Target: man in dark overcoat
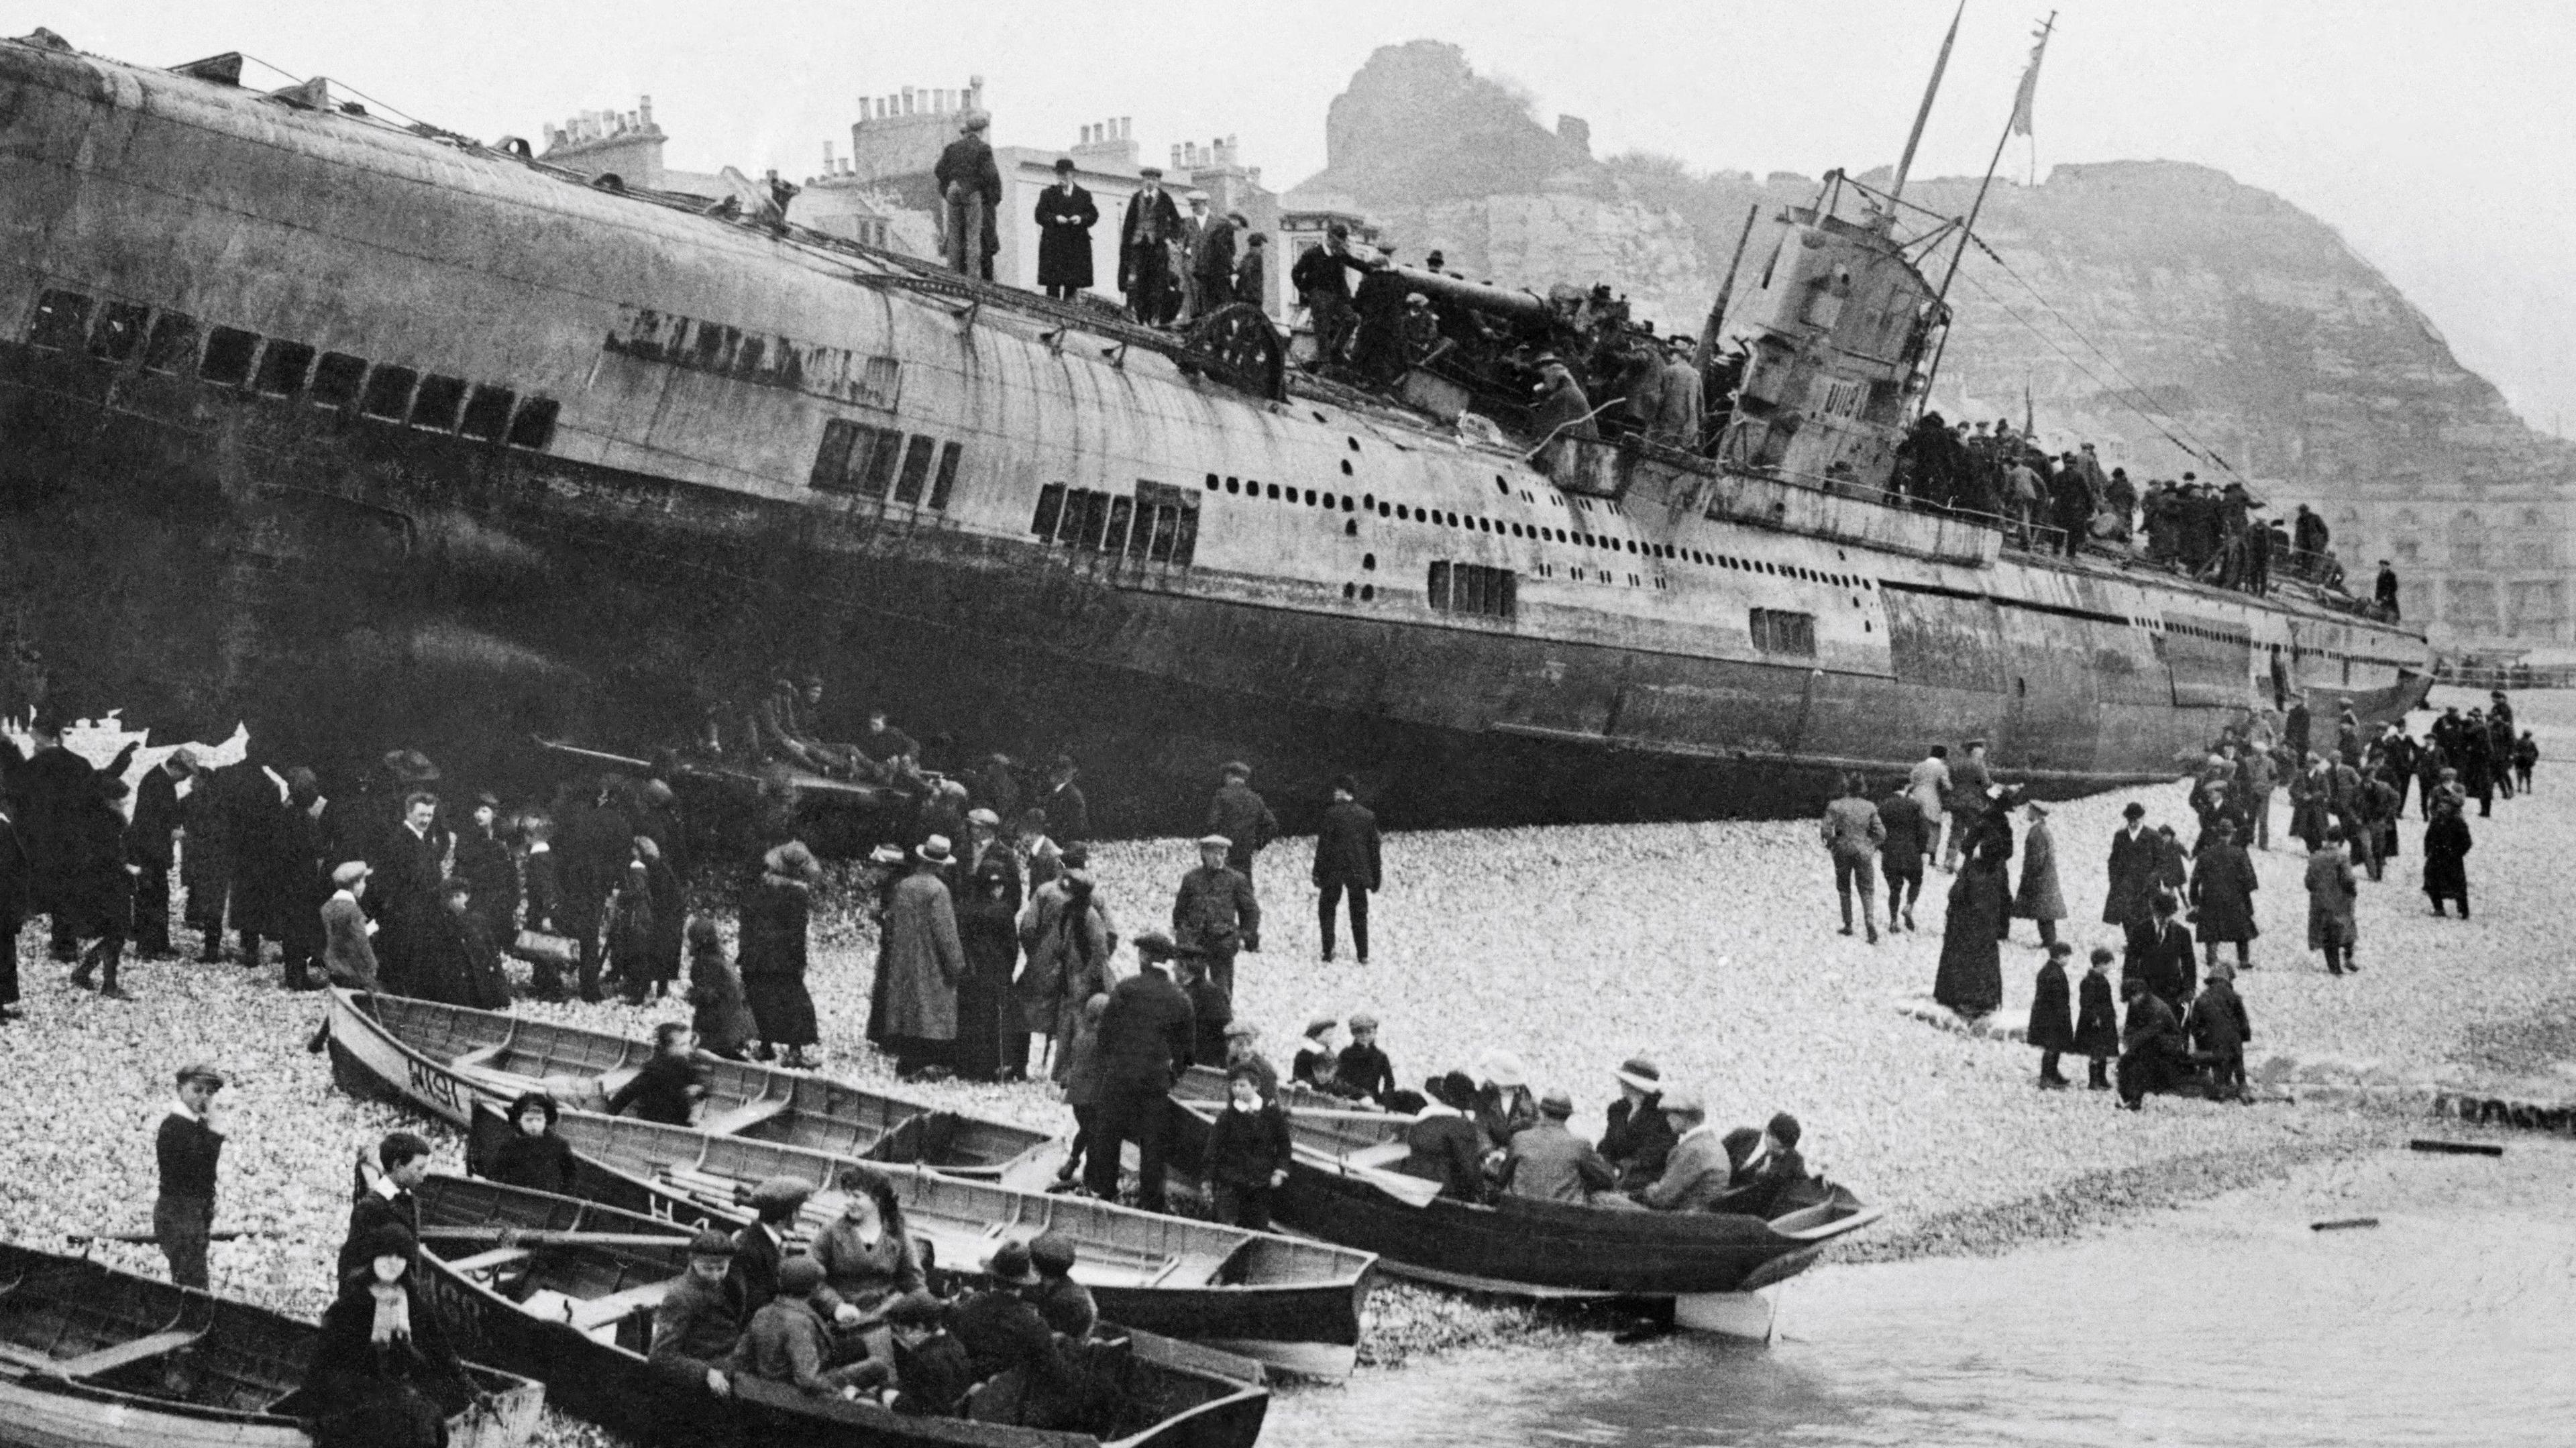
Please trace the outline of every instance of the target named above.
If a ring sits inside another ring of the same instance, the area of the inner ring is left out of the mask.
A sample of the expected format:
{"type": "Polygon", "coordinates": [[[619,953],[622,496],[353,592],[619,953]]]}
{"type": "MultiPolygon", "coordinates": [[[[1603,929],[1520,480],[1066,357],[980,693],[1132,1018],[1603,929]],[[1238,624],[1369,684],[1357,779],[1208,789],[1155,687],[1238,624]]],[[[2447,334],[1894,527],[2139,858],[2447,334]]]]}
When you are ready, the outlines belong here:
{"type": "Polygon", "coordinates": [[[1049,298],[1068,299],[1094,283],[1091,231],[1100,216],[1092,194],[1074,180],[1075,163],[1068,157],[1055,161],[1056,183],[1040,193],[1033,216],[1040,233],[1037,282],[1049,298]]]}
{"type": "Polygon", "coordinates": [[[1188,997],[1169,975],[1170,961],[1154,952],[1143,954],[1140,971],[1116,984],[1097,1028],[1096,1060],[1100,1076],[1099,1113],[1084,1172],[1085,1190],[1103,1201],[1116,1201],[1123,1143],[1136,1142],[1140,1161],[1139,1206],[1159,1212],[1166,1206],[1165,1161],[1168,1147],[1170,1087],[1192,1062],[1196,1018],[1188,997]]]}
{"type": "Polygon", "coordinates": [[[18,826],[32,865],[30,911],[49,914],[51,954],[57,961],[70,962],[78,954],[76,912],[69,899],[75,892],[79,822],[95,793],[93,765],[63,745],[58,722],[41,716],[29,725],[35,750],[13,773],[19,806],[18,826]]]}
{"type": "Polygon", "coordinates": [[[1914,929],[1911,907],[1919,897],[1925,858],[1930,842],[1931,825],[1920,805],[1901,781],[1876,807],[1886,834],[1879,847],[1881,873],[1886,877],[1888,889],[1888,923],[1891,934],[1899,928],[1914,929]]]}
{"type": "Polygon", "coordinates": [[[16,805],[6,792],[0,792],[0,1024],[17,1017],[19,1006],[18,939],[27,914],[33,879],[33,863],[14,819],[16,805]]]}
{"type": "Polygon", "coordinates": [[[1121,224],[1119,289],[1126,295],[1132,315],[1150,324],[1166,315],[1168,294],[1173,286],[1170,265],[1170,246],[1182,233],[1183,222],[1176,204],[1163,188],[1161,167],[1140,167],[1141,185],[1128,204],[1121,224]]]}
{"type": "Polygon", "coordinates": [[[136,789],[133,816],[127,834],[128,862],[138,867],[134,879],[134,944],[139,959],[163,959],[172,955],[170,928],[170,871],[175,862],[174,835],[183,822],[178,784],[191,776],[195,763],[194,751],[182,746],[145,775],[136,789]]]}
{"type": "Polygon", "coordinates": [[[2122,971],[2123,993],[2130,980],[2138,980],[2178,1012],[2188,1002],[2196,987],[2197,967],[2192,932],[2176,918],[2180,902],[2172,893],[2160,892],[2155,898],[2151,924],[2131,935],[2129,952],[2122,971]]]}
{"type": "Polygon", "coordinates": [[[1380,836],[1373,812],[1356,802],[1356,781],[1346,775],[1336,781],[1331,802],[1319,828],[1311,879],[1319,891],[1318,906],[1322,959],[1332,961],[1335,947],[1335,916],[1347,891],[1349,920],[1356,959],[1363,966],[1370,960],[1368,896],[1382,887],[1380,836]]]}
{"type": "Polygon", "coordinates": [[[1251,767],[1237,760],[1222,766],[1223,783],[1212,801],[1207,827],[1210,834],[1226,836],[1231,842],[1226,864],[1249,880],[1253,878],[1256,854],[1279,835],[1279,822],[1261,795],[1250,787],[1251,767]]]}

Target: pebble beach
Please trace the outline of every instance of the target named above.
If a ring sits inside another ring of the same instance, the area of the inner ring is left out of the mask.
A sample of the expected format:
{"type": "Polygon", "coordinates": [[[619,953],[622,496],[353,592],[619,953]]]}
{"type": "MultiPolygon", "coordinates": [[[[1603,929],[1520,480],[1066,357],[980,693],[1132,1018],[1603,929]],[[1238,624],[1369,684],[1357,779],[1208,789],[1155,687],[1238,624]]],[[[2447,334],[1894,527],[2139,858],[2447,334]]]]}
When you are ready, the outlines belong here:
{"type": "MultiPolygon", "coordinates": [[[[1260,859],[1264,951],[1239,961],[1237,1006],[1282,1068],[1308,1018],[1370,1012],[1405,1084],[1507,1048],[1529,1066],[1532,1087],[1573,1093],[1578,1131],[1596,1135],[1618,1062],[1644,1052],[1730,1124],[1794,1113],[1811,1166],[1888,1210],[1883,1222],[1832,1249],[1838,1261],[1992,1253],[2277,1178],[2295,1166],[2399,1140],[2421,1117],[2343,1086],[2555,1077],[2576,1095],[2576,970],[2551,903],[2576,824],[2576,697],[2531,692],[2513,702],[2543,744],[2538,793],[2473,817],[2472,921],[2434,919],[2419,888],[2421,823],[2410,816],[2385,882],[2360,886],[2358,975],[2335,980],[2305,948],[2304,854],[2279,833],[2288,809],[2276,798],[2274,849],[2258,853],[2256,968],[2237,979],[2255,1027],[2248,1058],[2271,1098],[2253,1106],[2151,1098],[2144,1113],[2115,1112],[2108,1092],[2036,1090],[2037,1053],[2013,1041],[1937,1028],[1902,1008],[1930,991],[1950,876],[1931,871],[1913,935],[1840,937],[1830,867],[1810,821],[1423,832],[1388,836],[1370,965],[1321,961],[1305,840],[1280,841],[1260,859]]],[[[276,989],[276,968],[160,961],[129,966],[123,1004],[71,989],[32,928],[21,942],[27,1017],[0,1031],[0,1233],[58,1251],[69,1234],[149,1230],[153,1134],[178,1064],[203,1057],[234,1073],[217,1227],[260,1234],[212,1249],[215,1290],[313,1317],[326,1305],[353,1152],[396,1127],[422,1131],[458,1166],[456,1133],[333,1089],[326,1058],[304,1051],[321,1004],[276,989]]],[[[1608,1322],[1388,1282],[1372,1294],[1361,1371],[1377,1373],[1450,1346],[1608,1329],[1608,1322]]],[[[2192,836],[2180,783],[2090,796],[2049,807],[2077,955],[2119,937],[2100,921],[2107,843],[2128,800],[2192,836]]],[[[829,1074],[891,1087],[891,1067],[862,1044],[873,936],[844,905],[818,921],[812,974],[829,1074]]],[[[1094,871],[1124,939],[1167,920],[1173,886],[1195,860],[1187,840],[1095,846],[1094,871]]],[[[917,1096],[1063,1131],[1069,1114],[1042,1085],[902,1087],[917,1096]]],[[[521,1004],[529,1014],[637,1036],[687,1010],[675,1001],[647,1007],[521,1004]]],[[[2015,922],[1998,1022],[2019,1024],[2042,956],[2030,922],[2015,922]]],[[[104,1244],[101,1257],[157,1276],[153,1247],[104,1244]]],[[[546,1442],[607,1441],[597,1431],[550,1413],[546,1442]]],[[[2433,705],[2479,702],[2465,691],[2441,689],[2433,705]]]]}

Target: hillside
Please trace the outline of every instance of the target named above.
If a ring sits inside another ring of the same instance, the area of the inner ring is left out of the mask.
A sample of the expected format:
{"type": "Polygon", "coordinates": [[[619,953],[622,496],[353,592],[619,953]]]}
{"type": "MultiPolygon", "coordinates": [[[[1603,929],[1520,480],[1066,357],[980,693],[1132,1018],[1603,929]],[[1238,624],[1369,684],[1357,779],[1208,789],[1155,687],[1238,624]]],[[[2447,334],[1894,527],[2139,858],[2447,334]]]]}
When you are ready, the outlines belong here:
{"type": "MultiPolygon", "coordinates": [[[[1997,182],[1978,231],[1999,262],[1972,250],[1950,298],[1959,319],[1932,403],[1953,415],[2022,417],[2026,401],[2051,439],[2096,438],[2106,455],[2152,477],[2209,468],[2163,436],[2165,430],[2298,498],[2333,498],[2358,482],[2407,489],[2427,484],[2551,482],[2569,475],[2576,452],[2523,426],[2490,383],[2462,366],[2423,314],[2325,224],[2277,197],[2195,164],[2142,161],[2060,166],[2035,188],[1997,182]]],[[[1376,52],[1330,109],[1326,168],[1289,196],[1345,196],[1381,220],[1406,260],[1440,247],[1454,270],[1514,286],[1608,281],[1664,327],[1697,328],[1748,212],[1812,200],[1815,177],[1693,172],[1666,157],[1593,158],[1580,120],[1544,126],[1510,88],[1475,74],[1458,47],[1419,40],[1376,52]]],[[[1952,178],[1916,183],[1906,199],[1953,215],[1967,210],[1976,180],[1952,178]]]]}

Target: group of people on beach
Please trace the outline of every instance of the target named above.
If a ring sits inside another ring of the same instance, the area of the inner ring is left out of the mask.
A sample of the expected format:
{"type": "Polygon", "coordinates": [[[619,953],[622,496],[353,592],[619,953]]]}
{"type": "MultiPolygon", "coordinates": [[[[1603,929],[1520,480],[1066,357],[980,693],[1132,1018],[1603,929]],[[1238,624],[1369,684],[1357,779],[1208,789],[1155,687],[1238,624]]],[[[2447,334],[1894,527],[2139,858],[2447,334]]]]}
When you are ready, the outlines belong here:
{"type": "Polygon", "coordinates": [[[2049,1090],[2071,1085],[2058,1067],[2066,1054],[2086,1056],[2094,1089],[2112,1089],[2107,1065],[2117,1057],[2122,1104],[2135,1108],[2143,1094],[2184,1091],[2242,1100],[2251,1019],[2232,979],[2254,966],[2256,872],[2249,852],[2271,849],[2271,798],[2287,782],[2290,834],[2306,848],[2307,943],[2336,977],[2355,972],[2357,881],[2378,881],[2396,855],[2407,787],[2421,782],[2423,888],[2438,916],[2452,903],[2468,919],[2466,802],[2530,792],[2538,750],[2528,730],[2516,737],[2509,700],[2498,690],[2484,709],[2446,710],[2419,742],[2399,723],[2372,730],[2343,707],[2331,743],[2317,733],[2303,692],[2285,709],[2229,724],[2186,784],[2198,832],[2187,850],[2172,824],[2148,825],[2145,805],[2130,801],[2110,846],[2103,922],[2122,931],[2122,948],[2096,947],[2080,980],[2067,978],[2075,946],[2056,937],[2067,913],[2046,806],[1996,781],[1980,739],[1954,764],[1940,744],[1877,801],[1863,775],[1847,775],[1819,824],[1841,902],[1843,935],[1853,934],[1855,895],[1870,942],[1877,943],[1875,876],[1888,877],[1887,930],[1910,931],[1926,860],[1954,872],[1933,999],[1965,1019],[1989,1017],[2002,1003],[1999,947],[2016,919],[2032,919],[2047,956],[2036,985],[2026,1039],[2043,1053],[2038,1084],[2049,1090]],[[2019,887],[2009,879],[2016,816],[2023,822],[2019,887]],[[2106,968],[2118,959],[2122,1021],[2106,968]]]}

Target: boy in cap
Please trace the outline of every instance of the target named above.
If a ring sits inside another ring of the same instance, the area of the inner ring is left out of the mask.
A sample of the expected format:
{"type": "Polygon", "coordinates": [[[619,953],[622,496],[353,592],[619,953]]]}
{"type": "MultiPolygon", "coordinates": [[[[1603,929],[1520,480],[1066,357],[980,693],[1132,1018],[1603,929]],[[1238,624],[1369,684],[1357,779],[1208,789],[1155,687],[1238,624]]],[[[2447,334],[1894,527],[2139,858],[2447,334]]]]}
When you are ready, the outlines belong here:
{"type": "Polygon", "coordinates": [[[1375,1101],[1383,1105],[1388,1094],[1396,1088],[1390,1057],[1376,1045],[1379,1021],[1373,1014],[1362,1012],[1352,1016],[1348,1024],[1353,1040],[1341,1051],[1336,1067],[1332,1089],[1336,1095],[1375,1101]]]}
{"type": "Polygon", "coordinates": [[[153,1209],[154,1231],[175,1284],[203,1289],[209,1286],[207,1257],[220,1157],[228,1126],[218,1113],[214,1098],[227,1082],[216,1066],[200,1062],[181,1067],[176,1076],[176,1100],[155,1135],[159,1189],[153,1209]]]}
{"type": "Polygon", "coordinates": [[[1177,891],[1171,917],[1173,938],[1179,947],[1198,950],[1207,960],[1209,975],[1231,1001],[1235,958],[1239,949],[1259,953],[1261,913],[1251,880],[1227,865],[1234,844],[1230,837],[1211,833],[1198,841],[1201,864],[1186,875],[1177,891]]]}
{"type": "Polygon", "coordinates": [[[1030,1260],[1041,1281],[1035,1306],[1052,1330],[1078,1344],[1089,1339],[1098,1321],[1097,1306],[1089,1290],[1070,1276],[1078,1256],[1071,1240],[1050,1229],[1029,1242],[1030,1260]]]}
{"type": "Polygon", "coordinates": [[[654,1310],[647,1361],[686,1381],[703,1384],[720,1397],[732,1391],[725,1367],[731,1363],[751,1316],[741,1282],[731,1274],[734,1244],[723,1232],[702,1228],[691,1240],[684,1274],[670,1283],[654,1310]]]}
{"type": "Polygon", "coordinates": [[[338,987],[372,993],[377,989],[379,972],[371,940],[377,925],[367,917],[361,904],[371,870],[363,861],[350,860],[337,866],[331,875],[336,891],[320,908],[325,932],[324,965],[331,982],[338,987]]]}

